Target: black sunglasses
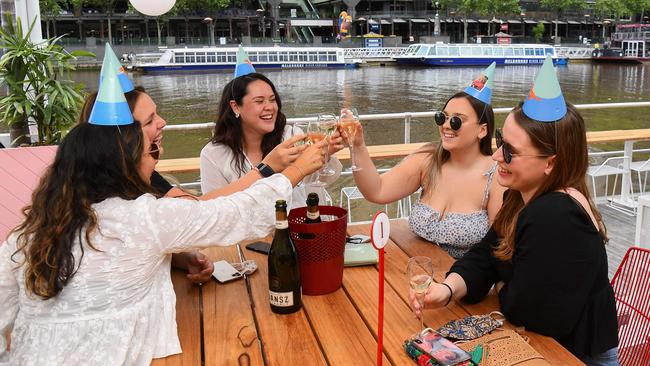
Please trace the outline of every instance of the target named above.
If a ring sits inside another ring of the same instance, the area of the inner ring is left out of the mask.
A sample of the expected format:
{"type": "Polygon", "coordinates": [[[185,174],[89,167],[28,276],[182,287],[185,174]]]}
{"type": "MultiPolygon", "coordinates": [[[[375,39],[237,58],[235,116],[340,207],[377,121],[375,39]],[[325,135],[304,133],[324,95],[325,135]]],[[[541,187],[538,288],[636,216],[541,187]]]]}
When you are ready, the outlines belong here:
{"type": "Polygon", "coordinates": [[[152,143],[148,152],[148,153],[153,159],[158,160],[159,160],[160,154],[160,149],[157,143],[152,143]]]}
{"type": "Polygon", "coordinates": [[[449,118],[451,128],[456,131],[460,129],[462,125],[462,121],[460,117],[456,116],[448,116],[445,112],[441,111],[437,111],[434,115],[434,120],[437,125],[440,126],[444,125],[444,124],[449,118]]]}
{"type": "Polygon", "coordinates": [[[513,156],[530,157],[546,157],[550,155],[534,154],[520,154],[512,152],[512,146],[508,143],[503,141],[502,129],[495,129],[495,136],[496,144],[497,148],[501,148],[504,161],[506,164],[510,164],[513,156]]]}

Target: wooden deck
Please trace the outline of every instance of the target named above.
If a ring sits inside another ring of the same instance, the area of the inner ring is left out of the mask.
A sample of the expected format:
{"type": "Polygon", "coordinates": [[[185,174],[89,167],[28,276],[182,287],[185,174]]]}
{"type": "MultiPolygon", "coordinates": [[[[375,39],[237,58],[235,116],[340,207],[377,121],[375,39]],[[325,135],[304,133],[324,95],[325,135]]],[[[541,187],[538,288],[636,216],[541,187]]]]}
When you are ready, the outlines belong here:
{"type": "Polygon", "coordinates": [[[608,258],[608,269],[610,281],[613,276],[628,248],[634,245],[635,233],[636,217],[630,216],[612,208],[605,204],[598,204],[598,208],[602,215],[608,232],[609,242],[606,247],[608,258]]]}

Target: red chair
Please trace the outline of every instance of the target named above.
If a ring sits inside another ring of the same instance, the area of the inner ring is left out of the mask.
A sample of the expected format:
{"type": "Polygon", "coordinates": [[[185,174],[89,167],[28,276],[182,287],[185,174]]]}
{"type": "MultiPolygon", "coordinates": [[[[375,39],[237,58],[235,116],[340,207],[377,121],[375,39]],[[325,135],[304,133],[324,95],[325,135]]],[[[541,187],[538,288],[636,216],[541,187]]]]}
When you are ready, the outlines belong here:
{"type": "Polygon", "coordinates": [[[630,247],[615,274],[611,282],[615,295],[617,311],[619,340],[618,353],[620,364],[624,366],[631,366],[650,365],[650,250],[638,247],[630,247]]]}

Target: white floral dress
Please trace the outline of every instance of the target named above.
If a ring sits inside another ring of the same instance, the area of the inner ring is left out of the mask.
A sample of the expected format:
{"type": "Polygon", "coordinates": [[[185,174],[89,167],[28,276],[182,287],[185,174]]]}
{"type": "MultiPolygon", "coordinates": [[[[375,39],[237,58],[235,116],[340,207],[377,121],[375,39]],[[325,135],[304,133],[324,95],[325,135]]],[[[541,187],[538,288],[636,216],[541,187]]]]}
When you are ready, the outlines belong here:
{"type": "Polygon", "coordinates": [[[148,194],[131,201],[115,198],[93,205],[100,226],[90,239],[97,250],[93,250],[84,242],[83,259],[77,243],[74,254],[79,270],[59,294],[47,301],[26,292],[21,254],[14,255],[17,237],[13,234],[0,248],[0,365],[149,365],[152,360],[181,352],[175,317],[175,296],[170,276],[171,254],[211,246],[232,244],[245,239],[268,235],[274,227],[274,204],[277,199],[291,200],[292,186],[285,176],[278,174],[255,184],[245,191],[230,196],[207,201],[194,201],[179,199],[158,199],[148,194]],[[5,331],[11,331],[11,352],[6,352],[5,331]]]}

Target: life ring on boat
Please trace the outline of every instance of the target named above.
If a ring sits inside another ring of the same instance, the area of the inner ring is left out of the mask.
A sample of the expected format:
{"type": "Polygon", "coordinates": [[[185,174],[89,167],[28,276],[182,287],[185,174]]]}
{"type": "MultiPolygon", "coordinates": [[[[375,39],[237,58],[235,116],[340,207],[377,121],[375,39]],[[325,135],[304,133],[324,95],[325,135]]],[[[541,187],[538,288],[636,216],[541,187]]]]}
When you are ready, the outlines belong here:
{"type": "Polygon", "coordinates": [[[596,58],[601,56],[600,51],[601,50],[594,50],[592,53],[592,57],[596,58]]]}

